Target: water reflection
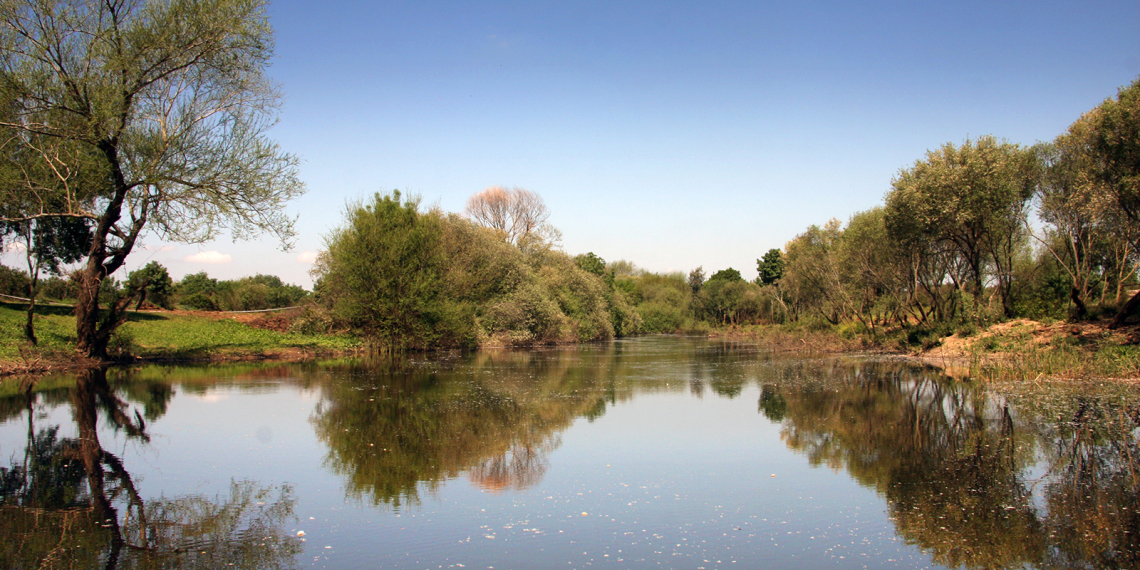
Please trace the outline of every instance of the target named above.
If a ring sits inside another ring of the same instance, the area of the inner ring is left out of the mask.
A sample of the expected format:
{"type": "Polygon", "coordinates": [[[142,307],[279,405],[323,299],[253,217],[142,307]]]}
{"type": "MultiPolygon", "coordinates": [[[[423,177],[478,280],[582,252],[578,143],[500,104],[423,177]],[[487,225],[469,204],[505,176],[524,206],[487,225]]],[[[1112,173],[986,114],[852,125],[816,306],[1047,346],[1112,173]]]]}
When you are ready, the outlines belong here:
{"type": "Polygon", "coordinates": [[[782,436],[789,447],[803,453],[812,464],[846,470],[853,478],[883,494],[899,535],[929,553],[936,563],[955,568],[1081,567],[1086,568],[1135,567],[1138,562],[1140,521],[1137,517],[1139,449],[1136,434],[1140,419],[1136,406],[1090,396],[1070,399],[1073,408],[1056,416],[1056,405],[1042,410],[1028,406],[1015,410],[1010,400],[975,384],[953,383],[905,365],[879,362],[807,371],[798,366],[784,370],[785,379],[813,379],[764,385],[759,403],[760,412],[782,423],[782,436]]]}
{"type": "Polygon", "coordinates": [[[119,394],[138,397],[149,420],[160,418],[171,395],[170,387],[134,383],[121,393],[111,389],[104,370],[79,372],[72,389],[33,393],[29,388],[21,398],[4,398],[4,410],[11,415],[16,401],[22,400],[22,412],[27,414],[27,441],[23,455],[0,469],[0,552],[0,567],[17,569],[49,567],[84,568],[156,568],[183,567],[292,568],[301,549],[297,538],[285,535],[281,523],[292,518],[294,498],[290,488],[264,488],[251,481],[233,481],[229,497],[213,499],[196,496],[143,500],[123,460],[103,447],[99,435],[99,418],[130,440],[144,444],[150,441],[143,415],[119,394]],[[38,397],[55,400],[61,392],[68,393],[77,437],[60,437],[61,425],[36,426],[38,397]]]}
{"type": "MultiPolygon", "coordinates": [[[[382,504],[386,513],[417,503],[452,479],[465,479],[481,490],[503,494],[542,485],[547,476],[567,467],[555,452],[575,422],[629,421],[630,414],[611,410],[642,395],[675,394],[651,400],[690,413],[688,395],[707,399],[697,407],[724,410],[728,399],[744,405],[743,415],[770,429],[753,411],[778,424],[783,444],[803,456],[794,461],[843,472],[882,497],[896,534],[938,565],[955,568],[1140,568],[1140,406],[1135,393],[1064,385],[997,390],[988,385],[949,382],[936,372],[893,361],[782,358],[747,344],[670,339],[647,339],[588,347],[360,362],[208,368],[150,368],[87,373],[55,387],[47,380],[33,392],[0,399],[0,420],[18,421],[26,442],[0,471],[0,567],[68,566],[117,568],[212,567],[282,568],[296,566],[302,544],[284,531],[298,501],[292,487],[237,480],[218,498],[141,496],[129,466],[99,436],[144,447],[163,444],[150,430],[187,394],[289,395],[281,386],[297,387],[307,400],[290,420],[315,437],[311,464],[298,463],[285,478],[306,490],[304,472],[321,472],[320,461],[363,511],[382,504]],[[73,423],[44,421],[53,406],[67,406],[73,423]]],[[[296,453],[285,437],[271,439],[250,422],[247,449],[296,453]]],[[[636,521],[648,511],[628,500],[627,510],[614,506],[611,522],[636,521]]],[[[751,549],[743,532],[739,543],[725,537],[726,548],[751,549]]],[[[678,441],[677,457],[701,452],[678,441]]],[[[536,502],[531,518],[553,521],[536,502]]],[[[268,406],[264,400],[248,399],[241,406],[268,406]]],[[[645,470],[653,480],[671,480],[645,470]]]]}
{"type": "Polygon", "coordinates": [[[328,383],[312,420],[318,436],[329,448],[327,465],[346,479],[349,495],[396,507],[419,500],[420,489],[434,489],[440,482],[463,475],[486,490],[523,489],[539,482],[548,467],[547,454],[559,445],[558,434],[580,416],[597,417],[605,410],[606,363],[578,365],[549,353],[519,352],[492,352],[478,354],[460,370],[441,362],[390,361],[383,366],[346,367],[333,373],[346,380],[328,383]]]}

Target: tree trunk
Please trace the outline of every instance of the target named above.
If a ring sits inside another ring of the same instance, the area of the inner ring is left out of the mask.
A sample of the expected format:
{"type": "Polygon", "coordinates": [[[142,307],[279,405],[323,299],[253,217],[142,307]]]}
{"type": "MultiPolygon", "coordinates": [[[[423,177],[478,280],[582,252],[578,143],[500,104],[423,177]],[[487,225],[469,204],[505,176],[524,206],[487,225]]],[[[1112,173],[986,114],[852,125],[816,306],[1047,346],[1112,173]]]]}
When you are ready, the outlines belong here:
{"type": "Polygon", "coordinates": [[[29,301],[26,322],[24,328],[24,333],[25,337],[33,346],[38,345],[38,340],[35,335],[34,326],[34,313],[39,271],[38,257],[34,252],[32,235],[33,235],[32,227],[29,221],[24,227],[26,233],[25,238],[26,242],[26,257],[29,273],[29,283],[27,292],[29,301]]]}
{"type": "Polygon", "coordinates": [[[107,360],[107,345],[109,338],[109,331],[100,330],[99,321],[99,304],[98,299],[100,287],[102,280],[106,276],[101,264],[90,257],[87,267],[82,270],[79,277],[79,293],[75,307],[77,339],[77,351],[87,357],[102,360],[107,360]]]}
{"type": "Polygon", "coordinates": [[[1077,287],[1073,286],[1070,291],[1070,298],[1076,307],[1075,320],[1084,320],[1088,315],[1088,310],[1080,292],[1077,287]]]}
{"type": "Polygon", "coordinates": [[[1137,291],[1128,302],[1124,304],[1115,316],[1108,328],[1114,330],[1122,326],[1125,322],[1128,316],[1136,309],[1140,306],[1140,291],[1137,291]]]}
{"type": "Polygon", "coordinates": [[[34,273],[29,282],[28,293],[29,300],[24,331],[25,338],[30,341],[33,346],[38,345],[38,340],[35,334],[34,325],[34,312],[36,303],[37,275],[34,273]]]}

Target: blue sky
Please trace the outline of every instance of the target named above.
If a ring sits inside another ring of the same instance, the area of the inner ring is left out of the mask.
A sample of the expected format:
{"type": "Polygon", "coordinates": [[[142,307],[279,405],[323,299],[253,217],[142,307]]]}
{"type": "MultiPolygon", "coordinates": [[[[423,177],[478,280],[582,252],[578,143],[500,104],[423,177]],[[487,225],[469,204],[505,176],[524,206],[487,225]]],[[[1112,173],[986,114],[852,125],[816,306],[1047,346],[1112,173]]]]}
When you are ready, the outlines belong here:
{"type": "Polygon", "coordinates": [[[607,260],[626,259],[654,272],[687,271],[699,265],[709,273],[731,266],[754,278],[757,258],[813,225],[880,205],[894,175],[942,143],[990,134],[1024,145],[1052,139],[1076,119],[1140,75],[1140,1],[1073,2],[567,2],[551,7],[539,2],[272,2],[268,9],[278,45],[271,73],[287,97],[272,138],[301,157],[308,194],[291,205],[300,235],[292,252],[280,253],[272,240],[232,243],[228,238],[202,245],[165,244],[152,236],[129,264],[133,268],[158,259],[177,278],[200,269],[222,279],[267,272],[309,287],[308,262],[330,229],[341,224],[346,202],[394,189],[421,195],[425,204],[461,212],[468,196],[490,185],[522,186],[544,197],[568,254],[594,252],[607,260]]]}

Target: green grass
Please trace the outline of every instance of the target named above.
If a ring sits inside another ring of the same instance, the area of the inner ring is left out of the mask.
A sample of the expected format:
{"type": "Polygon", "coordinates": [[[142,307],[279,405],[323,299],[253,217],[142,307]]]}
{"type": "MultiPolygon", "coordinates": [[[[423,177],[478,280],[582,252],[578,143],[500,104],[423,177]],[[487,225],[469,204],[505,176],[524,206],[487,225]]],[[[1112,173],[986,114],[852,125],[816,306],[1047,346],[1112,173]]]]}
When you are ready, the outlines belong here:
{"type": "Polygon", "coordinates": [[[59,352],[70,353],[75,346],[75,320],[70,307],[50,306],[37,306],[34,322],[36,335],[40,344],[32,350],[23,335],[23,328],[26,321],[26,305],[6,303],[0,303],[0,361],[9,362],[22,361],[21,348],[28,355],[44,356],[59,352]]]}
{"type": "MultiPolygon", "coordinates": [[[[131,313],[130,320],[118,330],[111,344],[113,348],[121,346],[131,355],[153,359],[194,359],[256,355],[285,350],[299,350],[324,353],[350,351],[360,347],[360,341],[351,335],[309,335],[297,333],[284,333],[254,328],[232,320],[207,318],[202,316],[155,313],[131,313]]],[[[19,363],[26,358],[62,358],[72,354],[75,344],[75,319],[68,307],[37,307],[35,324],[39,345],[33,348],[22,336],[26,314],[24,306],[15,304],[0,304],[0,362],[19,363]]]]}
{"type": "Polygon", "coordinates": [[[158,357],[170,356],[175,358],[231,354],[256,354],[279,349],[294,348],[318,351],[339,351],[352,350],[361,344],[356,338],[344,335],[308,335],[296,333],[286,333],[254,328],[232,320],[215,320],[196,316],[180,315],[170,315],[154,320],[129,322],[122,327],[120,335],[130,339],[137,356],[158,357]]]}

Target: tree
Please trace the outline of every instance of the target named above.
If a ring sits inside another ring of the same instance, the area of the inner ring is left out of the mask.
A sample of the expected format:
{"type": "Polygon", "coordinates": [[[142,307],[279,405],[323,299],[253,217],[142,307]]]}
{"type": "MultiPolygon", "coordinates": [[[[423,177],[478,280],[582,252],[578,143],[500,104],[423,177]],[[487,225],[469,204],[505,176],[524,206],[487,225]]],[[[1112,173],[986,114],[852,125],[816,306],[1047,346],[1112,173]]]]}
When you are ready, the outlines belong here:
{"type": "Polygon", "coordinates": [[[139,311],[149,296],[151,303],[169,309],[169,298],[174,289],[173,281],[169,275],[167,269],[156,261],[151,261],[145,266],[129,274],[127,284],[128,288],[139,292],[139,298],[135,309],[139,311]]]}
{"type": "Polygon", "coordinates": [[[1134,265],[1130,262],[1135,256],[1136,226],[1124,217],[1108,189],[1096,176],[1089,140],[1091,133],[1087,121],[1077,121],[1052,144],[1040,145],[1038,150],[1045,168],[1037,193],[1038,215],[1054,229],[1042,237],[1034,236],[1052,256],[1068,277],[1070,283],[1068,297],[1075,307],[1076,318],[1084,318],[1089,312],[1087,306],[1095,283],[1100,282],[1103,301],[1109,285],[1106,281],[1115,277],[1119,299],[1122,283],[1134,265]]]}
{"type": "Polygon", "coordinates": [[[693,295],[697,295],[705,282],[705,273],[702,266],[699,266],[690,272],[687,280],[693,295]]]}
{"type": "Polygon", "coordinates": [[[853,307],[844,285],[841,265],[843,228],[840,221],[834,218],[822,227],[814,225],[785,245],[785,266],[781,286],[791,298],[798,311],[807,309],[816,311],[833,325],[846,318],[853,307]]]}
{"type": "MultiPolygon", "coordinates": [[[[1077,123],[1089,123],[1091,153],[1095,164],[1094,174],[1111,192],[1120,210],[1133,226],[1140,224],[1140,77],[1130,85],[1120,90],[1115,100],[1109,98],[1077,123]]],[[[1136,293],[1119,311],[1109,326],[1114,329],[1120,327],[1131,312],[1140,306],[1140,292],[1136,293]]],[[[1133,248],[1140,248],[1140,240],[1133,239],[1133,248]]]]}
{"type": "Polygon", "coordinates": [[[575,261],[581,269],[589,273],[599,276],[603,276],[606,271],[606,261],[592,252],[586,254],[582,254],[575,257],[575,261]]]}
{"type": "Polygon", "coordinates": [[[1037,181],[1037,163],[1034,151],[988,136],[971,141],[967,139],[960,147],[948,142],[896,176],[886,200],[886,221],[888,228],[910,227],[933,240],[949,246],[961,262],[958,273],[952,275],[961,287],[981,300],[989,278],[996,280],[1005,312],[1011,313],[1012,262],[1023,235],[1022,218],[1037,181]]]}
{"type": "Polygon", "coordinates": [[[176,287],[179,298],[179,303],[200,310],[217,310],[217,302],[215,298],[219,285],[217,280],[208,276],[206,272],[202,271],[197,273],[185,275],[176,287]]]}
{"type": "Polygon", "coordinates": [[[441,337],[439,323],[445,319],[446,297],[442,288],[444,265],[440,243],[443,233],[442,222],[437,212],[419,213],[419,199],[404,200],[396,190],[390,195],[376,194],[371,203],[354,205],[349,208],[347,224],[326,237],[326,251],[321,254],[313,271],[323,282],[323,291],[337,315],[387,348],[429,348],[441,337]]]}
{"type": "Polygon", "coordinates": [[[33,207],[17,214],[4,213],[3,221],[19,222],[45,218],[83,218],[95,227],[84,267],[78,273],[77,350],[88,357],[105,358],[110,333],[124,321],[131,295],[125,295],[100,312],[98,294],[101,282],[123,265],[140,237],[148,229],[167,239],[192,243],[206,241],[227,228],[236,239],[268,232],[278,237],[286,249],[293,235],[293,219],[284,213],[284,203],[303,192],[295,157],[283,152],[264,135],[273,122],[280,94],[264,73],[272,55],[272,33],[262,0],[125,0],[94,3],[77,0],[6,0],[0,3],[0,92],[4,105],[0,120],[9,168],[23,175],[0,189],[0,204],[12,204],[34,195],[33,207]]]}
{"type": "Polygon", "coordinates": [[[731,282],[737,282],[744,281],[739,271],[729,267],[729,268],[718,271],[709,277],[708,281],[711,282],[721,280],[731,282]]]}
{"type": "Polygon", "coordinates": [[[76,218],[44,218],[40,219],[6,223],[2,229],[17,236],[22,242],[29,275],[26,292],[28,299],[28,305],[24,330],[25,338],[34,345],[38,343],[34,330],[34,312],[39,289],[39,278],[43,270],[56,277],[63,274],[62,266],[82,259],[91,242],[91,229],[87,219],[76,218]]]}
{"type": "Polygon", "coordinates": [[[471,196],[467,202],[466,211],[469,217],[480,225],[500,231],[508,242],[518,245],[525,245],[526,240],[536,238],[553,243],[561,238],[560,233],[546,222],[550,213],[541,197],[531,190],[515,187],[509,189],[498,186],[491,186],[471,196]]]}
{"type": "Polygon", "coordinates": [[[784,268],[784,261],[780,250],[775,247],[764,254],[763,258],[757,260],[758,278],[759,283],[765,285],[770,285],[774,284],[782,277],[784,268]]]}

